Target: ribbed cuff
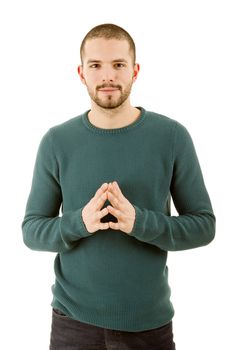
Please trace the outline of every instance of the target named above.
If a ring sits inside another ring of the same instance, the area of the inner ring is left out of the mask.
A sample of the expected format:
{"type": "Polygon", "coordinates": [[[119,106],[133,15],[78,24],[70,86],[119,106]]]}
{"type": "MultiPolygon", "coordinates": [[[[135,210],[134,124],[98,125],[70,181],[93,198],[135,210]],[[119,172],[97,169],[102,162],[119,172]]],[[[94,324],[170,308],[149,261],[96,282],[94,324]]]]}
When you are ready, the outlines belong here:
{"type": "Polygon", "coordinates": [[[81,238],[91,236],[91,233],[88,232],[82,218],[82,209],[84,208],[80,208],[79,210],[67,212],[63,214],[60,225],[61,235],[64,241],[67,243],[81,239],[81,238]]]}

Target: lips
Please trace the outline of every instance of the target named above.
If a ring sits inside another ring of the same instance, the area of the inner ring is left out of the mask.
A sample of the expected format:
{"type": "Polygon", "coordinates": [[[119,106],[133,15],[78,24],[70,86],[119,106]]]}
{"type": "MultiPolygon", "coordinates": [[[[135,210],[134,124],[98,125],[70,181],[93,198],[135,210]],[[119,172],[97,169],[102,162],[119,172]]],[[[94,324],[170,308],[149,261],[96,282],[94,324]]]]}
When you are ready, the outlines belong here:
{"type": "Polygon", "coordinates": [[[99,90],[99,91],[106,92],[110,92],[120,90],[117,88],[102,88],[100,89],[99,90]]]}

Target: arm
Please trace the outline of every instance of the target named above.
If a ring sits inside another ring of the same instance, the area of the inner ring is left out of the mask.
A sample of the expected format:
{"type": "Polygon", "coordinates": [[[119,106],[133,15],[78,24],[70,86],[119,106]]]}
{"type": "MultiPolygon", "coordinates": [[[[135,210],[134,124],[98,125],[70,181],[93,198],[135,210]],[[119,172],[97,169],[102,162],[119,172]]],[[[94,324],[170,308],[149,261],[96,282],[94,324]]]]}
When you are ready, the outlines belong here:
{"type": "Polygon", "coordinates": [[[207,191],[204,182],[201,170],[192,140],[187,130],[181,125],[177,123],[175,130],[174,144],[172,161],[173,165],[173,173],[170,190],[175,206],[179,215],[177,216],[169,216],[161,212],[156,212],[143,208],[139,208],[134,205],[136,216],[134,226],[131,235],[141,241],[157,246],[163,250],[172,251],[184,250],[203,246],[211,242],[215,235],[215,218],[207,191]]]}
{"type": "Polygon", "coordinates": [[[59,169],[55,153],[53,149],[51,131],[47,131],[40,144],[35,164],[31,189],[27,203],[25,216],[22,225],[24,243],[30,248],[34,250],[57,252],[63,252],[72,248],[77,242],[77,240],[90,235],[86,229],[82,219],[82,208],[63,214],[60,218],[59,213],[62,202],[62,193],[59,181],[59,169]]]}

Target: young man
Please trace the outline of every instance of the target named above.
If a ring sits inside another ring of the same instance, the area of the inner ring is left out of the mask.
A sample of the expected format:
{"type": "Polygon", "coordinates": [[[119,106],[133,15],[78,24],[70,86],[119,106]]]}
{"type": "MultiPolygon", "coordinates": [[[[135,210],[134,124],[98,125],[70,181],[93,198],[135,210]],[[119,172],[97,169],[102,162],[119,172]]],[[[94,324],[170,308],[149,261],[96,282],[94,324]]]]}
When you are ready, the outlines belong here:
{"type": "Polygon", "coordinates": [[[56,252],[55,265],[56,280],[53,289],[53,311],[50,350],[75,349],[149,349],[168,350],[175,349],[172,329],[173,307],[170,300],[170,289],[168,283],[167,252],[194,248],[206,245],[213,240],[215,233],[215,218],[192,141],[187,129],[176,121],[169,118],[130,104],[130,92],[139,72],[139,66],[135,61],[135,46],[131,37],[124,29],[112,24],[103,24],[92,29],[84,38],[80,50],[82,63],[78,68],[78,73],[91,98],[91,109],[76,117],[50,129],[43,138],[38,151],[31,190],[22,227],[25,245],[36,250],[56,252]],[[170,202],[171,196],[179,216],[170,216],[170,202]],[[61,205],[63,213],[59,216],[61,205]]]}

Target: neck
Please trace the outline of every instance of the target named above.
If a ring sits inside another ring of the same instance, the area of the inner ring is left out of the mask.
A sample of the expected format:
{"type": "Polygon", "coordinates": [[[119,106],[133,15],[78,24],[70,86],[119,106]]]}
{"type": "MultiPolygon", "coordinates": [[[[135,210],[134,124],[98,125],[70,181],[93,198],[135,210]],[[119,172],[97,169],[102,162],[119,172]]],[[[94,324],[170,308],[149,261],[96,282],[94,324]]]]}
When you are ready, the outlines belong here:
{"type": "Polygon", "coordinates": [[[116,108],[112,109],[106,109],[101,107],[97,105],[93,101],[92,107],[88,115],[89,121],[95,126],[100,128],[109,129],[120,128],[129,125],[135,121],[140,115],[140,110],[130,105],[130,103],[124,103],[120,106],[116,108]]]}

